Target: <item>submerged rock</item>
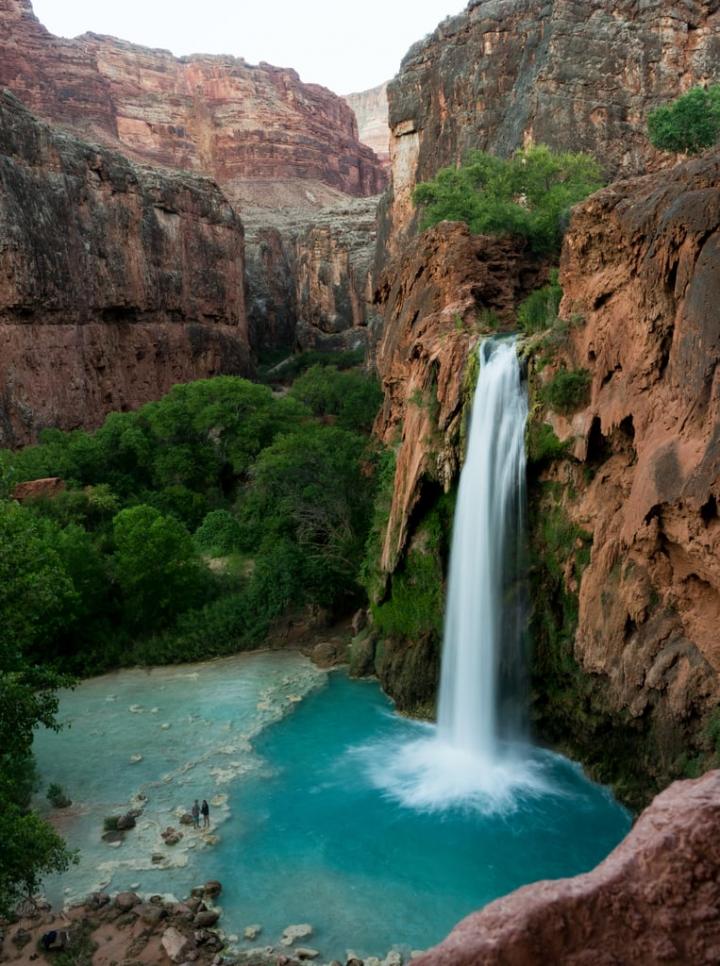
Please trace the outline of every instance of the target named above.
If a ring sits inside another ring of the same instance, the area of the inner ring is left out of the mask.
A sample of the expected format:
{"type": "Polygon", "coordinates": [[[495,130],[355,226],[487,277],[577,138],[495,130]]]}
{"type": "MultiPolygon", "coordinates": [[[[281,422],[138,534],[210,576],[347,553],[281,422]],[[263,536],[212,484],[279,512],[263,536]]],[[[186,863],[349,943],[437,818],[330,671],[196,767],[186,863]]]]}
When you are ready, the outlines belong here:
{"type": "Polygon", "coordinates": [[[173,846],[178,844],[183,837],[183,833],[177,830],[172,827],[168,827],[161,833],[161,837],[167,846],[173,846]]]}
{"type": "Polygon", "coordinates": [[[258,924],[253,924],[245,927],[243,934],[245,939],[250,941],[254,941],[259,936],[262,931],[262,926],[258,924]]]}
{"type": "Polygon", "coordinates": [[[292,946],[297,940],[307,938],[313,934],[313,927],[308,923],[304,924],[290,925],[284,930],[280,941],[283,946],[292,946]]]}

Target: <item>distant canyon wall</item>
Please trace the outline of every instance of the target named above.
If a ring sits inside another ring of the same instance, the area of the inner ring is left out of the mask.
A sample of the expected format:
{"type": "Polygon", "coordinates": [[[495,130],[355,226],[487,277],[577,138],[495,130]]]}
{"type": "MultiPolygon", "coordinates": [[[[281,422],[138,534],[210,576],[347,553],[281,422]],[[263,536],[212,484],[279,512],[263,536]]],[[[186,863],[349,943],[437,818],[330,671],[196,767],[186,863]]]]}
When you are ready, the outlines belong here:
{"type": "Polygon", "coordinates": [[[109,37],[87,34],[70,41],[52,36],[35,17],[30,0],[0,0],[0,87],[7,86],[38,116],[121,152],[130,159],[162,168],[186,171],[213,178],[249,229],[246,235],[251,348],[255,353],[278,346],[305,348],[347,329],[347,344],[364,341],[368,296],[367,275],[357,275],[359,235],[365,232],[363,261],[370,265],[373,250],[375,202],[365,200],[379,195],[387,183],[386,169],[370,148],[360,142],[354,112],[342,99],[319,85],[303,84],[295,71],[264,64],[253,66],[238,58],[205,56],[175,58],[168,51],[152,50],[109,37]],[[328,235],[325,263],[317,260],[317,239],[304,242],[318,223],[328,235]],[[303,267],[302,276],[278,279],[274,274],[278,265],[283,273],[303,267]]]}
{"type": "Polygon", "coordinates": [[[52,36],[35,18],[30,0],[0,0],[0,85],[10,88],[32,111],[45,120],[73,127],[85,136],[111,145],[130,157],[153,164],[194,171],[215,179],[224,189],[243,181],[290,179],[315,180],[353,196],[377,195],[386,184],[386,175],[372,150],[359,142],[355,115],[342,99],[319,85],[303,84],[296,71],[263,64],[253,66],[238,58],[200,55],[178,58],[164,50],[153,50],[109,37],[86,34],[70,41],[52,36]]]}
{"type": "Polygon", "coordinates": [[[109,411],[133,408],[166,392],[175,383],[222,373],[249,374],[251,367],[244,294],[243,225],[215,184],[195,176],[139,167],[113,151],[88,144],[37,121],[11,94],[0,95],[0,446],[30,442],[46,425],[67,428],[98,425],[109,411]]]}
{"type": "Polygon", "coordinates": [[[371,147],[383,164],[390,165],[390,153],[389,146],[390,142],[388,92],[388,81],[376,87],[362,92],[346,95],[344,99],[355,113],[358,125],[358,135],[361,142],[371,147]]]}

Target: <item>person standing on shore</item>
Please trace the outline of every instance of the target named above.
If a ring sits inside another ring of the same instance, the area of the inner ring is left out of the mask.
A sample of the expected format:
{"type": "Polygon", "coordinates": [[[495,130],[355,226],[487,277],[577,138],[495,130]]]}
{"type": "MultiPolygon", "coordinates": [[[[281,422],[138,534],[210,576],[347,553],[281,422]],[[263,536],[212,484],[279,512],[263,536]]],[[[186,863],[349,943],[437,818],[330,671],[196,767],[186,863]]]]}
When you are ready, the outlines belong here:
{"type": "Polygon", "coordinates": [[[203,828],[207,829],[210,827],[209,812],[209,806],[207,801],[203,800],[201,808],[201,813],[203,817],[203,828]]]}
{"type": "Polygon", "coordinates": [[[200,808],[198,800],[196,799],[192,807],[191,812],[193,820],[193,824],[194,828],[199,829],[200,825],[199,821],[200,817],[200,808]]]}

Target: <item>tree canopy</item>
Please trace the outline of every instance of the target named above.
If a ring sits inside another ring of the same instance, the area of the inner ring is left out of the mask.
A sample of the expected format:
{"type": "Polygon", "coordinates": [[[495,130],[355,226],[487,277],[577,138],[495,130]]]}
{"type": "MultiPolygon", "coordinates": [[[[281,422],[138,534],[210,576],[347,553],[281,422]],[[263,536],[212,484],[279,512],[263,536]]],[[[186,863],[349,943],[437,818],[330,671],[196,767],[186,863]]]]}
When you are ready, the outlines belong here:
{"type": "Polygon", "coordinates": [[[698,154],[717,143],[720,136],[720,85],[713,85],[707,88],[695,87],[669,104],[661,106],[650,113],[648,120],[648,131],[651,142],[659,150],[693,155],[698,154]]]}
{"type": "Polygon", "coordinates": [[[566,219],[573,206],[602,186],[601,168],[591,156],[578,153],[555,153],[543,144],[518,151],[509,160],[479,151],[471,152],[461,166],[442,168],[433,180],[417,185],[413,196],[416,204],[424,209],[422,224],[423,230],[444,220],[463,221],[474,234],[513,235],[525,238],[537,253],[558,253],[566,219]]]}

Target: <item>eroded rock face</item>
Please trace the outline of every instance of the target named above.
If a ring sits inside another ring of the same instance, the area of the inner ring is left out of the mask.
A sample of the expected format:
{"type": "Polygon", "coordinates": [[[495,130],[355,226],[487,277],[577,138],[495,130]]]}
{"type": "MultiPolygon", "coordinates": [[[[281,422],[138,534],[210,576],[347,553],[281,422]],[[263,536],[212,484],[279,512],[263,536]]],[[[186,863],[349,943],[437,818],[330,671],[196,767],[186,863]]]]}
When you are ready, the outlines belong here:
{"type": "Polygon", "coordinates": [[[656,774],[663,776],[683,755],[690,757],[710,748],[702,725],[720,701],[720,538],[720,314],[720,151],[667,172],[617,184],[597,194],[576,211],[564,250],[561,277],[565,292],[562,312],[576,320],[560,359],[570,368],[586,368],[592,381],[588,405],[570,418],[550,415],[558,436],[572,443],[574,460],[555,471],[573,479],[564,501],[570,517],[593,537],[593,551],[579,588],[579,622],[574,651],[583,669],[604,684],[613,706],[644,726],[650,737],[656,774]]]}
{"type": "Polygon", "coordinates": [[[88,34],[70,41],[52,36],[35,18],[30,0],[0,0],[0,87],[7,86],[32,110],[48,121],[66,124],[141,161],[202,173],[216,179],[233,199],[232,185],[250,180],[314,179],[353,196],[375,195],[385,186],[385,174],[373,151],[359,142],[354,113],[342,99],[319,85],[302,84],[296,72],[262,63],[255,67],[238,58],[200,55],[178,59],[166,51],[145,48],[112,38],[88,34]]]}
{"type": "Polygon", "coordinates": [[[390,138],[387,91],[389,82],[385,83],[369,90],[347,95],[344,99],[355,113],[358,125],[359,140],[370,147],[384,164],[389,166],[390,160],[389,146],[390,138]]]}
{"type": "Polygon", "coordinates": [[[635,966],[661,962],[676,966],[716,963],[720,958],[720,918],[717,913],[720,902],[720,772],[714,771],[698,781],[675,784],[659,796],[619,847],[592,872],[570,879],[532,884],[494,903],[463,921],[442,944],[415,961],[420,966],[490,966],[511,963],[515,966],[543,966],[548,962],[579,966],[610,966],[616,962],[635,966]]]}
{"type": "Polygon", "coordinates": [[[11,94],[0,94],[0,378],[0,443],[13,446],[32,440],[43,426],[97,426],[108,411],[127,409],[159,397],[175,383],[218,373],[249,373],[249,353],[244,297],[242,224],[215,184],[204,179],[136,166],[112,151],[87,144],[38,122],[11,94]]]}
{"type": "Polygon", "coordinates": [[[413,219],[411,196],[414,185],[433,176],[441,166],[458,162],[470,148],[506,155],[532,141],[559,149],[591,152],[601,161],[610,177],[634,174],[673,162],[653,150],[644,133],[649,110],[695,84],[720,78],[720,8],[715,0],[638,3],[634,0],[619,0],[611,4],[598,0],[582,4],[569,0],[472,0],[464,13],[444,21],[432,35],[411,48],[389,90],[392,175],[394,198],[391,214],[395,238],[413,219]]]}
{"type": "Polygon", "coordinates": [[[406,546],[412,513],[421,496],[423,480],[434,480],[447,488],[458,474],[463,394],[463,377],[471,348],[476,346],[482,333],[489,334],[493,322],[511,323],[516,305],[544,276],[544,266],[527,254],[522,245],[511,240],[472,235],[464,224],[444,222],[417,237],[379,279],[375,298],[383,319],[382,337],[376,350],[376,363],[385,393],[384,404],[375,427],[376,433],[387,445],[400,440],[392,504],[381,564],[386,573],[392,571],[406,546]]]}

